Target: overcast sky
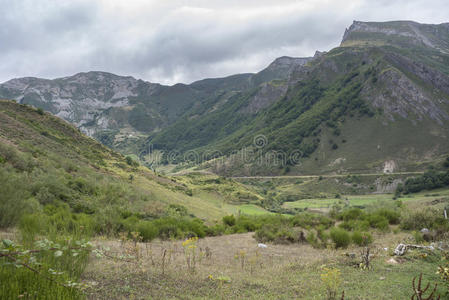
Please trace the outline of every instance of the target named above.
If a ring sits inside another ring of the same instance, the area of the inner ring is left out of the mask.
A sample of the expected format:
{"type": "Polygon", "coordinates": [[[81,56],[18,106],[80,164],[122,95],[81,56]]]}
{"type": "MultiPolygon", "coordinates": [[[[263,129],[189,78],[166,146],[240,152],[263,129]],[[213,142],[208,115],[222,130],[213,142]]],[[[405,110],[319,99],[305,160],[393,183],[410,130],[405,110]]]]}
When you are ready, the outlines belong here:
{"type": "Polygon", "coordinates": [[[338,45],[345,29],[355,20],[367,21],[412,20],[425,23],[436,23],[449,22],[449,0],[296,0],[190,0],[156,0],[152,1],[112,0],[56,0],[52,1],[0,0],[0,82],[17,77],[31,76],[49,78],[61,77],[92,70],[106,71],[121,75],[129,75],[153,82],[172,84],[179,82],[189,83],[207,77],[220,77],[232,74],[259,71],[277,57],[285,55],[300,57],[313,55],[316,50],[328,50],[338,45]]]}

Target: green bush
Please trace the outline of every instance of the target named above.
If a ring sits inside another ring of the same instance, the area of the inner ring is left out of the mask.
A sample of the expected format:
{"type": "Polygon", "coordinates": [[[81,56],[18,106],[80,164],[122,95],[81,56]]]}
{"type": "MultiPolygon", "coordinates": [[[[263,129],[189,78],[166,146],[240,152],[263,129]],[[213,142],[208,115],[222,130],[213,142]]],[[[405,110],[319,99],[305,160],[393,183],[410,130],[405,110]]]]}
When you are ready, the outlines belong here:
{"type": "Polygon", "coordinates": [[[383,209],[379,209],[373,213],[375,214],[384,217],[387,219],[389,224],[399,224],[400,222],[400,213],[397,211],[384,208],[383,209]]]}
{"type": "Polygon", "coordinates": [[[307,242],[313,247],[315,248],[319,248],[320,244],[318,241],[316,236],[314,232],[313,231],[309,231],[306,237],[307,242]]]}
{"type": "Polygon", "coordinates": [[[264,242],[262,243],[272,242],[278,244],[283,244],[300,242],[305,241],[305,238],[301,231],[298,231],[293,228],[289,227],[279,227],[272,224],[263,225],[260,229],[256,230],[254,237],[258,242],[264,242]]]}
{"type": "Polygon", "coordinates": [[[362,219],[364,218],[366,214],[359,208],[352,208],[342,212],[338,215],[338,219],[345,221],[353,220],[362,219]]]}
{"type": "Polygon", "coordinates": [[[131,156],[126,156],[126,163],[131,166],[134,167],[140,166],[139,165],[139,163],[134,160],[131,156]]]}
{"type": "Polygon", "coordinates": [[[2,157],[2,161],[9,164],[19,171],[23,172],[24,171],[31,171],[35,166],[35,162],[32,156],[28,153],[19,152],[16,148],[8,144],[0,143],[0,157],[2,157]]]}
{"type": "Polygon", "coordinates": [[[369,224],[368,220],[349,220],[341,223],[338,226],[344,229],[349,231],[360,230],[365,231],[369,229],[370,227],[370,222],[369,224]]]}
{"type": "Polygon", "coordinates": [[[76,251],[77,255],[73,255],[73,252],[64,249],[80,247],[75,244],[75,241],[80,242],[79,240],[66,238],[52,239],[52,244],[58,244],[61,250],[59,255],[55,255],[58,251],[49,250],[45,245],[51,244],[49,241],[42,241],[44,237],[40,237],[42,247],[39,252],[33,253],[27,250],[36,250],[36,246],[34,240],[24,241],[22,245],[11,242],[6,243],[10,246],[6,247],[4,242],[0,246],[1,250],[14,248],[11,252],[19,252],[22,254],[17,256],[19,263],[13,263],[5,257],[0,258],[0,282],[2,282],[0,290],[0,298],[5,299],[19,299],[23,297],[27,299],[84,299],[83,291],[77,288],[68,288],[58,283],[74,282],[77,283],[81,282],[81,274],[83,273],[88,262],[89,250],[76,251]],[[21,260],[30,265],[39,271],[34,272],[20,264],[21,260]]]}
{"type": "Polygon", "coordinates": [[[137,230],[142,238],[143,241],[146,242],[150,241],[156,238],[159,234],[158,228],[151,223],[151,222],[146,221],[142,221],[137,224],[137,230]]]}
{"type": "Polygon", "coordinates": [[[259,242],[263,243],[272,242],[276,239],[277,231],[277,230],[274,226],[270,225],[265,225],[263,226],[255,232],[254,238],[259,242]]]}
{"type": "Polygon", "coordinates": [[[322,226],[327,229],[334,225],[334,221],[331,219],[327,217],[320,215],[307,213],[303,213],[297,215],[290,219],[290,222],[292,226],[302,227],[307,229],[308,228],[322,226]]]}
{"type": "Polygon", "coordinates": [[[39,115],[44,115],[44,110],[41,108],[37,108],[37,110],[36,110],[39,115]]]}
{"type": "Polygon", "coordinates": [[[346,248],[351,242],[351,237],[349,233],[345,230],[340,228],[335,227],[330,230],[330,236],[332,240],[335,244],[336,248],[346,248]]]}
{"type": "Polygon", "coordinates": [[[362,233],[358,231],[354,231],[351,237],[352,242],[357,245],[360,246],[366,246],[372,243],[373,239],[370,233],[364,232],[362,233]]]}
{"type": "Polygon", "coordinates": [[[414,211],[404,211],[401,216],[400,227],[405,230],[421,230],[422,228],[426,228],[431,229],[442,223],[440,219],[443,219],[442,214],[436,209],[427,208],[423,209],[414,211]]]}
{"type": "Polygon", "coordinates": [[[389,228],[389,223],[387,218],[381,215],[376,214],[372,214],[367,216],[367,220],[372,228],[374,228],[378,229],[382,231],[387,231],[389,228]]]}
{"type": "Polygon", "coordinates": [[[26,177],[2,166],[0,170],[0,228],[3,228],[15,226],[19,221],[21,216],[25,213],[31,212],[33,210],[39,210],[39,203],[33,199],[28,191],[22,187],[26,181],[26,177]]]}
{"type": "Polygon", "coordinates": [[[416,244],[417,242],[418,244],[424,242],[424,238],[422,233],[419,231],[413,231],[413,233],[412,233],[416,244]]]}
{"type": "Polygon", "coordinates": [[[228,226],[234,226],[236,224],[236,220],[234,216],[235,215],[228,215],[230,216],[225,216],[222,218],[223,224],[227,225],[228,226]]]}
{"type": "Polygon", "coordinates": [[[423,175],[411,178],[408,178],[405,182],[403,187],[404,193],[415,193],[424,190],[430,190],[443,187],[449,185],[449,171],[443,172],[438,172],[434,170],[430,170],[423,174],[423,175]]]}

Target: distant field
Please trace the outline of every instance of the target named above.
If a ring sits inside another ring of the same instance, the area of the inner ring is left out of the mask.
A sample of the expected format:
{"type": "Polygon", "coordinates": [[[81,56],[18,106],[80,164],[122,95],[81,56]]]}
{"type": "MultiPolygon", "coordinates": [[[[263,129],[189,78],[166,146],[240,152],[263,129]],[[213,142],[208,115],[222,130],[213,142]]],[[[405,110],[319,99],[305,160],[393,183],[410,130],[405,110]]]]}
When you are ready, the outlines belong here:
{"type": "Polygon", "coordinates": [[[239,209],[240,213],[251,215],[258,215],[270,213],[270,214],[272,213],[268,211],[259,206],[251,204],[246,204],[248,205],[242,205],[238,206],[238,211],[239,209]]]}
{"type": "MultiPolygon", "coordinates": [[[[392,200],[394,194],[371,194],[369,195],[357,195],[343,196],[340,198],[324,198],[304,199],[292,202],[285,202],[283,205],[284,208],[328,208],[334,204],[340,202],[345,203],[347,200],[351,206],[365,206],[374,203],[378,201],[392,200]]],[[[449,196],[449,189],[441,189],[439,190],[435,190],[430,192],[426,191],[418,193],[408,196],[404,196],[399,199],[402,201],[430,201],[444,197],[449,196]]]]}

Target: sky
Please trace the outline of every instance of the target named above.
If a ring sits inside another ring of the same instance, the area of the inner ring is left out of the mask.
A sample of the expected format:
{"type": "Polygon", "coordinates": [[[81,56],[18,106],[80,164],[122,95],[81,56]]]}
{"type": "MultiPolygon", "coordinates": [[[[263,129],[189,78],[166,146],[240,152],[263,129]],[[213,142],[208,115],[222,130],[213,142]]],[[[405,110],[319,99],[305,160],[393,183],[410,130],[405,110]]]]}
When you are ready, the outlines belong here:
{"type": "Polygon", "coordinates": [[[449,8],[447,0],[343,0],[172,0],[67,0],[0,0],[0,82],[19,77],[29,76],[47,78],[63,77],[86,71],[104,71],[164,84],[189,83],[199,79],[260,71],[276,58],[282,56],[304,57],[313,55],[316,50],[327,51],[339,45],[345,29],[355,20],[363,21],[413,20],[418,22],[435,24],[449,21],[449,8]]]}

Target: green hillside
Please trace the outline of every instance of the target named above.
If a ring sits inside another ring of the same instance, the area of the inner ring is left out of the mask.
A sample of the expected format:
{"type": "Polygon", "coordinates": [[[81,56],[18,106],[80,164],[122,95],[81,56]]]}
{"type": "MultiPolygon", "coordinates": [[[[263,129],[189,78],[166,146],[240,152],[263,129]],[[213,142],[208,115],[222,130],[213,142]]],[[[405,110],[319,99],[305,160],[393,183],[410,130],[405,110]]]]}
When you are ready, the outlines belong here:
{"type": "Polygon", "coordinates": [[[261,91],[263,86],[234,95],[219,109],[196,118],[184,118],[160,132],[151,135],[148,144],[169,154],[161,163],[176,163],[193,156],[183,155],[188,151],[195,151],[200,162],[210,159],[208,153],[224,154],[224,163],[214,168],[225,174],[241,175],[297,173],[313,174],[332,172],[361,172],[382,171],[386,165],[392,164],[395,171],[408,171],[419,170],[430,161],[439,159],[448,152],[449,114],[449,56],[444,47],[449,40],[446,25],[422,25],[410,22],[370,23],[355,22],[346,32],[341,46],[313,59],[294,70],[288,80],[272,81],[264,85],[285,86],[286,92],[271,100],[271,104],[252,114],[245,110],[261,91]],[[280,165],[257,163],[273,156],[282,157],[280,165]],[[262,136],[265,142],[262,148],[254,144],[254,138],[262,136]],[[251,157],[242,159],[241,150],[246,148],[251,150],[251,157]],[[411,29],[415,35],[408,34],[411,29]]]}
{"type": "Polygon", "coordinates": [[[63,219],[70,218],[74,222],[88,222],[91,229],[103,234],[115,234],[128,226],[126,221],[131,215],[140,220],[154,220],[168,217],[180,209],[186,209],[185,216],[201,218],[211,223],[225,215],[243,210],[242,206],[257,202],[262,197],[232,180],[220,180],[217,176],[207,175],[204,179],[170,178],[156,174],[141,166],[130,157],[126,157],[111,150],[94,140],[82,134],[78,129],[42,110],[3,99],[0,103],[0,177],[3,183],[0,188],[0,227],[16,226],[25,214],[42,214],[46,217],[59,215],[63,219]]]}

